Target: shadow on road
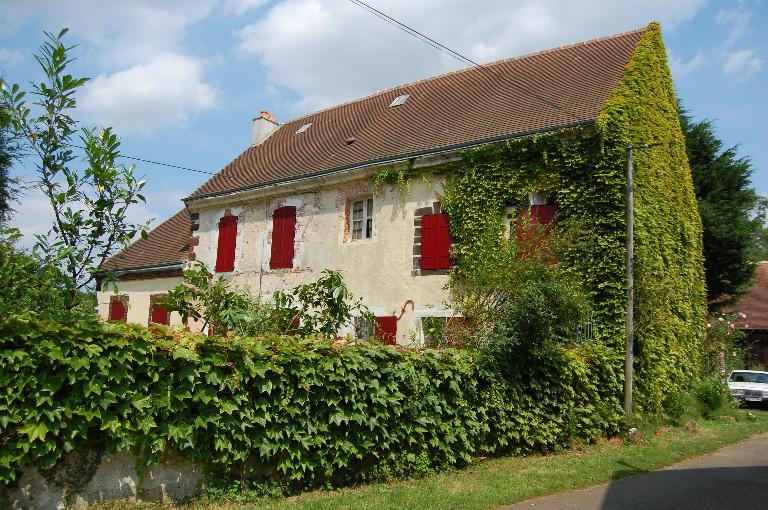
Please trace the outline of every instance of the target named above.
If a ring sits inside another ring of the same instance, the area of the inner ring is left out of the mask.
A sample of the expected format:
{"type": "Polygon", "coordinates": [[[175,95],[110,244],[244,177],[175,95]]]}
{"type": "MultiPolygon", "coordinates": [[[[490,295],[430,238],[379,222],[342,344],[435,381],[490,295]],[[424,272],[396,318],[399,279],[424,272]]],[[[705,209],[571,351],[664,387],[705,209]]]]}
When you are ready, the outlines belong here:
{"type": "MultiPolygon", "coordinates": [[[[618,479],[610,484],[600,510],[669,509],[683,510],[736,509],[749,509],[768,508],[768,457],[765,466],[691,469],[679,469],[641,473],[636,476],[618,479]]],[[[642,471],[626,463],[626,469],[619,469],[614,475],[614,479],[637,473],[642,471]]]]}

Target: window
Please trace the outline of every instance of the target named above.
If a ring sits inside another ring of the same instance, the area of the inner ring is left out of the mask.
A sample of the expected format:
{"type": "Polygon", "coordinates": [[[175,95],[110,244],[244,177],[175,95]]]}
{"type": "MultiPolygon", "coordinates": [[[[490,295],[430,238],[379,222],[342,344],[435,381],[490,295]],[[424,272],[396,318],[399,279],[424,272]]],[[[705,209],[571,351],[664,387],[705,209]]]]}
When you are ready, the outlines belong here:
{"type": "Polygon", "coordinates": [[[303,125],[294,133],[297,134],[301,134],[307,131],[312,125],[312,123],[307,123],[303,125]]]}
{"type": "Polygon", "coordinates": [[[109,320],[125,322],[127,321],[127,310],[128,296],[123,295],[119,296],[110,296],[109,313],[109,320]]]}
{"type": "Polygon", "coordinates": [[[467,320],[463,317],[451,315],[438,315],[434,316],[422,316],[419,321],[421,329],[421,346],[428,348],[438,348],[451,347],[462,344],[467,338],[469,334],[469,325],[467,320]]]}
{"type": "Polygon", "coordinates": [[[423,215],[421,218],[421,248],[420,269],[424,270],[445,269],[450,269],[450,254],[451,240],[449,226],[449,219],[447,214],[442,213],[438,214],[423,215]]]}
{"type": "Polygon", "coordinates": [[[285,206],[276,209],[273,215],[273,223],[270,264],[270,269],[282,269],[293,268],[294,247],[296,224],[296,207],[292,206],[285,206]]]}
{"type": "Polygon", "coordinates": [[[407,101],[410,96],[410,94],[404,94],[395,98],[390,105],[390,108],[397,107],[403,105],[407,101]]]}
{"type": "Polygon", "coordinates": [[[354,323],[355,329],[355,338],[362,340],[369,340],[374,337],[375,329],[375,321],[372,319],[365,319],[362,317],[355,317],[354,323]]]}
{"type": "Polygon", "coordinates": [[[150,313],[149,322],[169,326],[170,324],[170,312],[165,307],[158,304],[158,301],[167,296],[164,294],[154,294],[150,296],[150,313]]]}
{"type": "Polygon", "coordinates": [[[366,319],[362,317],[356,317],[354,322],[356,338],[362,340],[370,340],[375,338],[387,344],[392,345],[396,345],[397,325],[397,316],[377,316],[372,319],[366,319]]]}
{"type": "Polygon", "coordinates": [[[517,236],[518,242],[527,242],[537,237],[536,234],[540,227],[544,227],[555,224],[557,222],[555,205],[533,205],[528,209],[522,209],[518,223],[517,236]]]}
{"type": "Polygon", "coordinates": [[[237,228],[237,216],[229,215],[221,218],[218,225],[218,237],[217,254],[215,272],[232,272],[234,268],[237,228]]]}
{"type": "Polygon", "coordinates": [[[368,198],[353,202],[351,207],[350,224],[351,240],[371,239],[372,235],[373,209],[373,198],[368,198]]]}

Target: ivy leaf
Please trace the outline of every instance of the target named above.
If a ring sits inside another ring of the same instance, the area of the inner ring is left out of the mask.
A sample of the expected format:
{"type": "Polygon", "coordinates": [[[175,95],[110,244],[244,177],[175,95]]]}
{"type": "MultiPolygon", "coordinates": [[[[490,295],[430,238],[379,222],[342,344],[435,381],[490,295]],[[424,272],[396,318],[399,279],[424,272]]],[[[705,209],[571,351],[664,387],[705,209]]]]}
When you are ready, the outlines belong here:
{"type": "Polygon", "coordinates": [[[48,432],[48,429],[45,423],[40,423],[28,424],[18,430],[20,433],[25,434],[29,437],[30,442],[32,442],[39,439],[39,440],[43,441],[45,437],[48,432]]]}

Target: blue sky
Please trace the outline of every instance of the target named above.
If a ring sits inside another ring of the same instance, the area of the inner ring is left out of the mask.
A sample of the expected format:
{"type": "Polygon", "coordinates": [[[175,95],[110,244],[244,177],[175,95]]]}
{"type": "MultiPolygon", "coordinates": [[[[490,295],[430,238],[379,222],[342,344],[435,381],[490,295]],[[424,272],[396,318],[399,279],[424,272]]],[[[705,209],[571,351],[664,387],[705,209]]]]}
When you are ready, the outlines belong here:
{"type": "MultiPolygon", "coordinates": [[[[252,118],[265,108],[281,121],[409,81],[427,77],[464,66],[380,20],[346,0],[136,0],[121,2],[98,0],[4,0],[0,14],[0,71],[7,81],[23,84],[42,79],[33,55],[42,40],[42,32],[70,28],[66,41],[76,45],[72,74],[92,78],[79,97],[79,119],[87,126],[113,126],[123,139],[122,153],[215,173],[249,145],[252,118]]],[[[753,159],[753,182],[760,193],[768,196],[768,148],[766,144],[768,29],[768,0],[722,1],[682,0],[602,1],[580,0],[372,0],[368,3],[474,60],[485,62],[642,27],[652,20],[661,21],[676,87],[685,105],[695,117],[714,119],[719,136],[729,145],[740,144],[740,153],[753,159]]],[[[182,207],[180,199],[204,182],[207,176],[138,162],[136,171],[147,178],[147,203],[132,211],[134,220],[164,219],[182,207]]],[[[13,222],[28,236],[47,231],[49,223],[43,198],[31,191],[18,206],[13,222]]],[[[14,174],[31,179],[32,167],[27,161],[14,168],[14,174]]]]}

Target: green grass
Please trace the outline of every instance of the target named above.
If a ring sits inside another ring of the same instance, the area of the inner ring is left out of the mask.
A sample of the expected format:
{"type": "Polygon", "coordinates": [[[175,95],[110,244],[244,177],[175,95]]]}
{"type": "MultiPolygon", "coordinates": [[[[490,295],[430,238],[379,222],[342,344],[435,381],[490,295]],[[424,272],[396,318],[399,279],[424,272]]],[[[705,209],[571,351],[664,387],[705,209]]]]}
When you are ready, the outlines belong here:
{"type": "Polygon", "coordinates": [[[699,420],[700,430],[693,432],[680,428],[648,429],[644,431],[646,445],[626,444],[616,440],[548,455],[486,459],[461,470],[453,470],[420,479],[370,485],[331,491],[317,491],[281,499],[242,502],[199,499],[183,505],[165,505],[157,503],[128,504],[123,501],[97,505],[98,510],[130,509],[134,510],[167,509],[191,510],[314,509],[486,509],[558,492],[586,487],[630,475],[659,468],[692,457],[714,451],[728,444],[737,442],[757,433],[768,431],[768,411],[752,411],[757,420],[748,422],[745,411],[737,411],[738,422],[733,424],[721,419],[710,421],[699,420]]]}

